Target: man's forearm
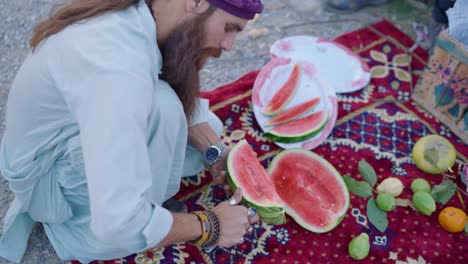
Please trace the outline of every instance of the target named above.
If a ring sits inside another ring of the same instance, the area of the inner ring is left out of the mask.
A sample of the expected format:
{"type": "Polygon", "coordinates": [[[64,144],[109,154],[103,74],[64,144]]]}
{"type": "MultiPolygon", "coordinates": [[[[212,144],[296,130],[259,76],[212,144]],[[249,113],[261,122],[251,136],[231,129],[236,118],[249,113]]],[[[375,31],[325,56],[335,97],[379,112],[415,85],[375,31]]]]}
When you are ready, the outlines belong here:
{"type": "Polygon", "coordinates": [[[192,214],[173,214],[173,223],[169,232],[167,236],[160,242],[156,246],[156,248],[164,247],[170,245],[180,242],[196,240],[200,238],[202,234],[202,230],[201,223],[196,215],[192,214]]]}
{"type": "Polygon", "coordinates": [[[216,133],[215,133],[207,122],[204,122],[190,127],[188,130],[188,142],[194,146],[202,153],[209,147],[216,144],[220,141],[220,139],[216,133]]]}

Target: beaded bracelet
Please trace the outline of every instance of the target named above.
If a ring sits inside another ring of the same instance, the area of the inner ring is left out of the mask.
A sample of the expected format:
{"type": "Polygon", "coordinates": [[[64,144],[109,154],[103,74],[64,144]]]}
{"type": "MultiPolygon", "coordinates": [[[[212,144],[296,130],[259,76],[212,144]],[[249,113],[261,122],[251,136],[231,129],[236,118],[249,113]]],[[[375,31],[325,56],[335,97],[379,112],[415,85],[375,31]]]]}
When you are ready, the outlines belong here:
{"type": "Polygon", "coordinates": [[[211,235],[207,242],[206,241],[206,245],[210,245],[208,246],[214,245],[218,242],[220,235],[220,225],[219,220],[215,213],[212,211],[206,211],[206,213],[208,216],[211,227],[211,235]]]}
{"type": "Polygon", "coordinates": [[[206,212],[200,211],[196,211],[192,213],[195,214],[198,218],[201,223],[202,229],[202,234],[200,238],[200,239],[190,242],[194,244],[196,245],[194,246],[200,247],[206,244],[206,243],[211,236],[212,238],[212,230],[211,225],[208,214],[206,212]]]}

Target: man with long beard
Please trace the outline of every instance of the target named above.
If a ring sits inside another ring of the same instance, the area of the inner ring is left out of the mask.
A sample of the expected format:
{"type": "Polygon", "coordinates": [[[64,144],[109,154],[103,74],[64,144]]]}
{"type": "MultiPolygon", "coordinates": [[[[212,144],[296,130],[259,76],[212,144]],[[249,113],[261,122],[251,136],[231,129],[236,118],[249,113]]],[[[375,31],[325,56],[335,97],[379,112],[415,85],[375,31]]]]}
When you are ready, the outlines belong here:
{"type": "Polygon", "coordinates": [[[219,57],[221,51],[231,49],[236,35],[263,7],[259,0],[74,0],[58,9],[51,16],[36,27],[30,43],[32,51],[18,72],[11,89],[7,108],[6,127],[0,150],[0,166],[2,174],[8,181],[15,197],[4,220],[3,233],[0,242],[0,256],[18,263],[24,254],[32,228],[37,223],[41,223],[58,256],[63,260],[76,259],[83,262],[118,258],[153,247],[161,247],[184,241],[191,241],[199,246],[212,246],[229,247],[241,242],[244,235],[259,218],[254,209],[238,205],[243,193],[238,190],[229,201],[222,202],[211,211],[199,211],[191,214],[170,212],[161,205],[178,191],[181,176],[194,175],[207,165],[217,183],[224,183],[226,160],[229,148],[220,142],[222,123],[208,109],[208,102],[197,99],[200,89],[199,72],[208,57],[219,57]]]}

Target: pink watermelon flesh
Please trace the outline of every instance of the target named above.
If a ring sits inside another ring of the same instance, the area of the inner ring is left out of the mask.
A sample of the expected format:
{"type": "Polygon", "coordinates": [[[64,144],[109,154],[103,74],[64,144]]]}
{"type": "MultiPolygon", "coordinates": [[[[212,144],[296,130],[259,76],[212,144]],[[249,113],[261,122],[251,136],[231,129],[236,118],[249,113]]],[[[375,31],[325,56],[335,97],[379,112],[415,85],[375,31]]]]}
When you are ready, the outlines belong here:
{"type": "Polygon", "coordinates": [[[265,107],[262,112],[266,115],[272,116],[276,114],[282,110],[293,97],[297,89],[300,78],[300,67],[298,63],[296,63],[287,81],[283,85],[273,96],[265,107]]]}
{"type": "Polygon", "coordinates": [[[285,223],[284,210],[303,227],[313,232],[321,233],[329,231],[338,225],[342,219],[349,205],[349,193],[341,176],[332,165],[322,158],[310,151],[301,149],[290,149],[282,151],[273,159],[267,172],[259,162],[256,154],[244,139],[233,147],[228,157],[228,181],[234,190],[238,187],[242,187],[245,202],[250,206],[256,207],[261,218],[267,223],[280,224],[285,223]]]}
{"type": "Polygon", "coordinates": [[[300,119],[294,120],[278,126],[271,130],[270,132],[273,132],[277,134],[294,135],[303,133],[303,131],[306,131],[319,125],[323,120],[323,118],[326,118],[327,114],[326,110],[321,110],[300,119]]]}
{"type": "Polygon", "coordinates": [[[268,126],[272,126],[282,124],[295,119],[302,115],[303,114],[309,111],[319,104],[321,98],[317,97],[310,100],[293,107],[281,112],[269,120],[266,124],[268,126]]]}
{"type": "Polygon", "coordinates": [[[240,144],[236,152],[242,153],[242,155],[233,155],[233,158],[230,162],[236,166],[230,166],[229,175],[242,175],[242,177],[236,177],[235,182],[236,186],[242,186],[245,195],[248,196],[248,200],[255,203],[270,204],[281,204],[281,200],[277,194],[273,185],[270,181],[270,178],[265,169],[257,160],[257,156],[248,143],[244,142],[244,144],[240,144]]]}
{"type": "Polygon", "coordinates": [[[336,171],[329,163],[311,152],[306,151],[301,149],[297,150],[292,149],[283,152],[272,162],[269,172],[276,190],[284,204],[286,212],[290,215],[302,226],[312,231],[319,232],[325,232],[330,230],[336,226],[341,220],[349,204],[349,194],[340,175],[336,171]]]}

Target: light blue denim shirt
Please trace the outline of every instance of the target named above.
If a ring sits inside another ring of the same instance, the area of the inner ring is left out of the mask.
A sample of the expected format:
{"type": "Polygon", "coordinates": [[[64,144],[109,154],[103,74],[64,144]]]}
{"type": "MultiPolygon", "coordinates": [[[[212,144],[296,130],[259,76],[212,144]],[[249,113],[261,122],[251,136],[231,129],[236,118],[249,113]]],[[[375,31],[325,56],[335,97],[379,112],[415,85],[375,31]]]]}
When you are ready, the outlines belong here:
{"type": "MultiPolygon", "coordinates": [[[[0,240],[0,256],[16,262],[20,261],[25,251],[31,230],[36,222],[42,223],[48,237],[61,260],[76,259],[85,263],[95,259],[110,259],[122,257],[154,246],[167,235],[173,221],[171,213],[160,206],[164,200],[175,194],[178,190],[184,163],[187,140],[187,124],[181,103],[172,89],[157,77],[162,65],[162,57],[157,46],[155,22],[143,0],[139,4],[122,11],[110,13],[70,26],[45,40],[37,50],[30,54],[20,69],[11,89],[7,108],[6,127],[0,150],[0,166],[2,174],[8,181],[15,197],[4,220],[3,234],[0,240]]],[[[199,156],[192,162],[196,169],[187,171],[195,172],[202,168],[199,156]]],[[[194,123],[206,122],[207,114],[199,114],[194,123]]],[[[201,104],[206,111],[209,104],[204,100],[201,104]]]]}

